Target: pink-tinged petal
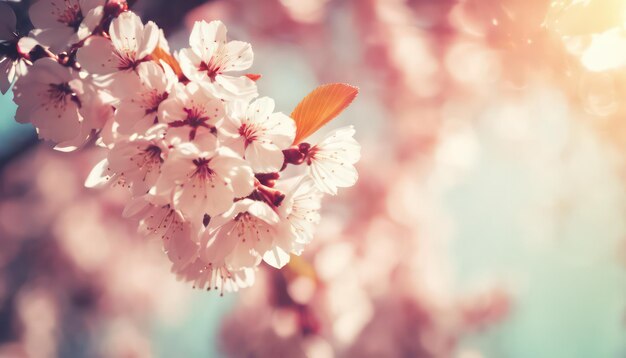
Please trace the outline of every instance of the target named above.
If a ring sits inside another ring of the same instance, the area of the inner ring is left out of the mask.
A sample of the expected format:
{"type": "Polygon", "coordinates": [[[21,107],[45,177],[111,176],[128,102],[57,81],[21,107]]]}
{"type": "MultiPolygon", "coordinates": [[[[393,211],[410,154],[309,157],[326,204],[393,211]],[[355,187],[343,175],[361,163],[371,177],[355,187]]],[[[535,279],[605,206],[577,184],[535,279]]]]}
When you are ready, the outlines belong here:
{"type": "Polygon", "coordinates": [[[247,166],[240,166],[234,168],[231,172],[232,175],[230,179],[233,190],[235,197],[240,198],[245,197],[251,194],[254,188],[254,174],[251,168],[247,166]]]}
{"type": "Polygon", "coordinates": [[[239,243],[232,252],[226,259],[227,266],[235,270],[257,266],[260,262],[261,258],[256,251],[252,248],[250,244],[243,243],[239,243]]]}
{"type": "Polygon", "coordinates": [[[78,42],[78,36],[72,28],[68,27],[50,27],[52,28],[43,29],[32,36],[36,41],[41,44],[47,46],[54,52],[58,52],[67,49],[71,45],[78,42]]]}
{"type": "Polygon", "coordinates": [[[244,197],[250,194],[254,186],[254,175],[252,169],[248,166],[247,162],[242,159],[237,157],[233,152],[228,150],[225,148],[221,148],[218,153],[220,154],[211,160],[211,167],[217,174],[223,178],[228,178],[234,192],[235,197],[244,197]]]}
{"type": "MultiPolygon", "coordinates": [[[[20,78],[18,83],[16,83],[16,88],[20,83],[20,86],[25,86],[35,84],[42,84],[46,86],[50,84],[55,84],[72,81],[75,77],[69,68],[63,66],[51,58],[45,58],[37,61],[35,63],[30,69],[28,75],[20,78]]],[[[32,99],[32,97],[28,97],[28,99],[32,99]]]]}
{"type": "Polygon", "coordinates": [[[249,207],[254,201],[250,199],[244,199],[235,202],[233,206],[227,211],[220,215],[212,217],[208,226],[207,225],[207,230],[211,232],[216,230],[230,222],[239,214],[247,211],[249,207]]]}
{"type": "Polygon", "coordinates": [[[241,119],[238,117],[234,117],[231,115],[226,115],[226,116],[218,128],[219,133],[224,137],[229,138],[236,138],[240,137],[239,131],[241,127],[242,123],[241,119]]]}
{"type": "Polygon", "coordinates": [[[105,5],[106,1],[107,0],[79,0],[79,2],[81,10],[84,14],[98,7],[105,5]]]}
{"type": "Polygon", "coordinates": [[[342,161],[353,164],[360,160],[361,154],[361,146],[353,137],[356,132],[353,126],[349,126],[340,128],[328,134],[317,146],[318,147],[329,155],[333,155],[341,159],[342,161]]]}
{"type": "Polygon", "coordinates": [[[178,189],[174,197],[174,204],[177,210],[180,210],[185,218],[195,223],[203,222],[204,214],[215,216],[220,214],[228,210],[232,206],[234,197],[232,190],[224,179],[218,176],[214,176],[211,180],[204,180],[199,178],[195,178],[185,183],[185,187],[178,189]]]}
{"type": "Polygon", "coordinates": [[[30,122],[37,127],[38,133],[40,138],[50,140],[57,143],[67,141],[73,139],[79,135],[80,131],[80,118],[77,107],[71,103],[66,106],[51,106],[41,107],[33,113],[30,122]]]}
{"type": "Polygon", "coordinates": [[[336,187],[350,187],[354,185],[358,179],[358,173],[353,165],[342,165],[338,162],[329,162],[317,163],[313,162],[310,167],[310,171],[311,175],[320,189],[325,192],[336,196],[336,187]]]}
{"type": "Polygon", "coordinates": [[[249,69],[252,65],[254,57],[252,49],[250,44],[246,42],[238,41],[230,41],[225,46],[225,50],[227,54],[227,59],[222,67],[223,71],[241,71],[249,69]]]}
{"type": "Polygon", "coordinates": [[[23,37],[19,39],[18,43],[18,47],[21,52],[25,53],[29,53],[38,43],[34,38],[28,37],[23,37]]]}
{"type": "Polygon", "coordinates": [[[115,49],[111,41],[99,36],[95,36],[87,40],[85,46],[79,49],[77,55],[77,59],[83,68],[89,72],[94,74],[103,75],[110,74],[118,71],[118,61],[114,54],[115,53],[115,49]]]}
{"type": "Polygon", "coordinates": [[[19,92],[17,92],[14,100],[17,105],[16,113],[15,118],[16,122],[24,124],[26,123],[30,123],[32,117],[34,112],[41,108],[37,105],[30,104],[28,101],[24,100],[26,94],[19,92]],[[26,102],[28,104],[22,104],[26,102]]]}
{"type": "Polygon", "coordinates": [[[275,107],[275,103],[274,100],[268,97],[261,97],[252,102],[249,106],[246,112],[246,118],[251,122],[258,122],[262,123],[266,121],[273,112],[275,107]]]}
{"type": "Polygon", "coordinates": [[[218,75],[214,84],[213,85],[215,93],[219,98],[228,99],[232,99],[235,97],[242,99],[252,99],[258,95],[256,83],[250,79],[244,76],[237,77],[224,75],[218,75]]]}
{"type": "Polygon", "coordinates": [[[157,116],[155,112],[146,116],[146,110],[140,106],[128,99],[120,102],[120,104],[115,114],[115,120],[119,125],[118,129],[120,133],[129,135],[133,133],[143,133],[149,129],[154,123],[157,116]]]}
{"type": "Polygon", "coordinates": [[[143,38],[143,34],[144,26],[139,16],[129,11],[121,14],[115,19],[111,23],[109,30],[111,41],[115,49],[122,54],[128,54],[129,57],[137,59],[136,55],[138,54],[139,46],[143,38]]]}
{"type": "Polygon", "coordinates": [[[208,75],[207,77],[206,71],[200,71],[199,67],[202,60],[192,49],[187,49],[180,50],[178,57],[179,64],[184,75],[188,78],[193,81],[197,81],[208,80],[208,75]]]}
{"type": "MultiPolygon", "coordinates": [[[[245,138],[241,136],[233,138],[227,134],[220,136],[220,145],[229,149],[236,153],[238,157],[243,157],[245,153],[245,148],[246,142],[245,138]]],[[[218,128],[218,134],[222,134],[221,130],[223,129],[223,125],[218,128]]]]}
{"type": "Polygon", "coordinates": [[[195,167],[191,161],[181,158],[174,153],[164,163],[161,169],[162,173],[155,185],[155,195],[165,196],[169,195],[174,187],[185,179],[187,175],[191,175],[195,169],[195,167]]]}
{"type": "Polygon", "coordinates": [[[245,157],[255,172],[260,173],[268,173],[280,171],[284,161],[284,156],[282,150],[272,144],[263,143],[255,141],[246,148],[245,157]]]}
{"type": "Polygon", "coordinates": [[[281,112],[271,114],[264,125],[267,129],[266,135],[272,142],[276,146],[282,150],[288,148],[292,144],[295,137],[296,129],[295,122],[291,118],[281,112]]]}
{"type": "Polygon", "coordinates": [[[202,131],[198,131],[193,143],[197,146],[200,151],[205,152],[214,153],[218,148],[219,142],[217,137],[208,129],[202,128],[202,131]]]}
{"type": "Polygon", "coordinates": [[[61,26],[63,25],[57,20],[59,19],[54,14],[58,13],[58,8],[53,0],[41,0],[34,3],[29,9],[29,17],[34,27],[37,28],[43,29],[61,26]]]}
{"type": "Polygon", "coordinates": [[[184,106],[181,102],[178,96],[170,96],[169,98],[163,101],[159,107],[159,112],[158,116],[161,123],[169,123],[183,120],[188,116],[184,110],[184,106]]]}
{"type": "Polygon", "coordinates": [[[87,142],[91,136],[91,128],[87,128],[84,124],[84,120],[82,125],[80,125],[80,129],[79,133],[75,137],[68,140],[59,142],[55,145],[53,149],[61,152],[68,153],[76,150],[83,146],[87,142]]]}
{"type": "Polygon", "coordinates": [[[88,188],[96,188],[101,187],[108,183],[109,180],[113,174],[110,170],[108,160],[105,158],[96,164],[88,176],[84,184],[88,188]]]}
{"type": "Polygon", "coordinates": [[[233,250],[237,244],[238,240],[233,230],[235,223],[234,221],[229,221],[218,229],[211,232],[208,230],[205,231],[203,241],[207,243],[204,248],[201,249],[201,256],[204,261],[216,265],[224,264],[223,263],[225,259],[233,250]]]}
{"type": "MultiPolygon", "coordinates": [[[[88,10],[83,21],[81,23],[78,29],[77,34],[79,40],[84,40],[87,36],[91,35],[100,23],[104,14],[104,6],[98,6],[88,10]]],[[[98,0],[98,2],[104,2],[102,1],[98,0]]],[[[82,11],[85,13],[86,9],[82,11]]]]}
{"type": "Polygon", "coordinates": [[[155,49],[159,41],[160,31],[155,22],[149,21],[145,26],[143,31],[141,41],[139,44],[138,50],[137,59],[142,59],[151,54],[155,49]]]}
{"type": "Polygon", "coordinates": [[[147,210],[152,205],[146,200],[146,196],[132,198],[124,208],[122,215],[125,218],[130,218],[134,217],[147,210]]]}
{"type": "MultiPolygon", "coordinates": [[[[138,66],[137,71],[138,76],[143,84],[145,88],[157,90],[159,93],[169,92],[177,80],[173,73],[168,73],[157,63],[151,61],[147,62],[143,62],[138,66]]],[[[170,70],[169,66],[165,65],[170,70]]]]}
{"type": "Polygon", "coordinates": [[[164,249],[168,257],[173,264],[173,269],[178,270],[183,268],[194,260],[198,254],[198,245],[191,238],[192,230],[189,224],[184,224],[181,226],[182,230],[176,237],[165,237],[163,240],[164,249]]]}
{"type": "Polygon", "coordinates": [[[266,263],[275,268],[280,269],[286,265],[290,260],[290,254],[278,246],[274,246],[263,255],[263,259],[266,263]]]}
{"type": "Polygon", "coordinates": [[[259,201],[254,201],[250,206],[247,211],[254,216],[259,219],[263,220],[266,224],[272,225],[278,223],[280,219],[278,215],[271,207],[264,203],[259,201]]]}
{"type": "Polygon", "coordinates": [[[223,23],[219,21],[212,21],[209,23],[203,20],[195,23],[191,32],[189,40],[190,47],[192,48],[201,59],[208,62],[214,54],[220,44],[226,41],[226,36],[227,30],[223,23]]]}

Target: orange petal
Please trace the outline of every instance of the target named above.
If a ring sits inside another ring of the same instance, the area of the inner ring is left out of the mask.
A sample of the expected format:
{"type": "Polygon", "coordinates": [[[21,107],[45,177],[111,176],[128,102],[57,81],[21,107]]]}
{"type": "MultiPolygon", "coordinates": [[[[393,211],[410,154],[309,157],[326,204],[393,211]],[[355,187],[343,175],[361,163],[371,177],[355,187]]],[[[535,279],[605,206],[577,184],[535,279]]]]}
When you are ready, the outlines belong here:
{"type": "Polygon", "coordinates": [[[338,115],[353,102],[358,93],[358,88],[347,84],[338,83],[321,85],[305,97],[297,106],[290,116],[294,119],[297,128],[294,143],[299,143],[338,115]]]}

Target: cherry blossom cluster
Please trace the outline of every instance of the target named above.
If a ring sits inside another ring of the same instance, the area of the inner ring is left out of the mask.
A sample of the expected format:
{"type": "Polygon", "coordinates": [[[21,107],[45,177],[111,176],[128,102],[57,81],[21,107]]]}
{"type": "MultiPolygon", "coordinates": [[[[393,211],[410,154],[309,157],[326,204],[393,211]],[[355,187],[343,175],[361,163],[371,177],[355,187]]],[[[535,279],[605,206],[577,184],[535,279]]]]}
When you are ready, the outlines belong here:
{"type": "Polygon", "coordinates": [[[111,185],[127,188],[132,197],[123,214],[138,221],[140,234],[162,241],[176,275],[200,288],[231,291],[252,284],[256,267],[263,261],[279,269],[288,263],[292,254],[299,255],[313,237],[323,194],[335,195],[338,188],[353,186],[358,176],[354,166],[360,157],[360,147],[353,137],[355,130],[351,127],[334,130],[316,144],[304,141],[349,105],[357,94],[357,88],[343,84],[322,85],[302,100],[290,116],[275,111],[274,99],[259,96],[256,85],[259,75],[245,73],[253,64],[253,50],[248,42],[228,41],[226,27],[219,21],[195,22],[189,38],[189,47],[172,53],[162,30],[153,22],[144,23],[123,1],[103,0],[40,0],[30,8],[30,18],[35,28],[25,36],[16,33],[14,13],[3,8],[1,21],[12,30],[2,34],[0,66],[5,75],[0,83],[4,93],[13,84],[14,101],[18,106],[15,120],[35,126],[40,139],[53,141],[57,150],[70,151],[92,142],[107,150],[106,158],[97,164],[85,182],[88,187],[111,185]]]}

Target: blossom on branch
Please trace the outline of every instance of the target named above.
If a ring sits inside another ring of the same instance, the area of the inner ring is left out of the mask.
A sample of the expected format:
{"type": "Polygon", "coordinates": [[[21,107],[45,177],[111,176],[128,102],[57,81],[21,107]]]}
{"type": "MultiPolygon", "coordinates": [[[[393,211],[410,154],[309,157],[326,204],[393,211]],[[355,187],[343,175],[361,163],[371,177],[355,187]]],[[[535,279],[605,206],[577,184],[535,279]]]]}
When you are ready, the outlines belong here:
{"type": "Polygon", "coordinates": [[[253,284],[256,269],[262,262],[281,269],[312,240],[319,220],[323,193],[337,194],[337,188],[353,186],[358,176],[354,165],[360,158],[360,145],[353,139],[355,131],[351,126],[334,132],[315,145],[303,141],[347,108],[358,92],[356,88],[345,84],[329,84],[316,89],[301,102],[291,116],[275,111],[275,101],[268,97],[257,98],[256,82],[261,76],[240,73],[252,67],[253,53],[249,43],[226,40],[226,27],[219,21],[195,23],[188,47],[172,54],[162,31],[152,22],[145,23],[123,3],[96,1],[42,1],[30,9],[41,42],[26,53],[3,60],[30,67],[22,72],[14,87],[15,101],[18,105],[16,121],[34,124],[40,137],[57,143],[56,149],[66,151],[78,148],[91,138],[106,151],[106,157],[95,166],[85,182],[88,187],[111,185],[127,189],[131,197],[122,215],[138,222],[139,233],[148,238],[161,241],[175,275],[199,288],[232,291],[253,284]],[[55,15],[44,20],[46,13],[55,15]]]}

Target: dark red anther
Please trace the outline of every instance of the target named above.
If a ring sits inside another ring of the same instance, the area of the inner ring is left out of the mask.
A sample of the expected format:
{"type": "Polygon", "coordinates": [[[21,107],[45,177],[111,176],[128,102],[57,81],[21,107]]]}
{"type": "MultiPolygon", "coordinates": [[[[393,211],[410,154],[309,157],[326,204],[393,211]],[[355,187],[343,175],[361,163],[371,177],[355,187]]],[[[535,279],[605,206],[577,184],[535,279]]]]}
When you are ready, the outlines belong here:
{"type": "Polygon", "coordinates": [[[301,152],[298,146],[293,146],[289,148],[284,150],[283,151],[285,161],[285,165],[288,164],[292,164],[297,165],[301,164],[304,160],[304,156],[301,152]]]}

